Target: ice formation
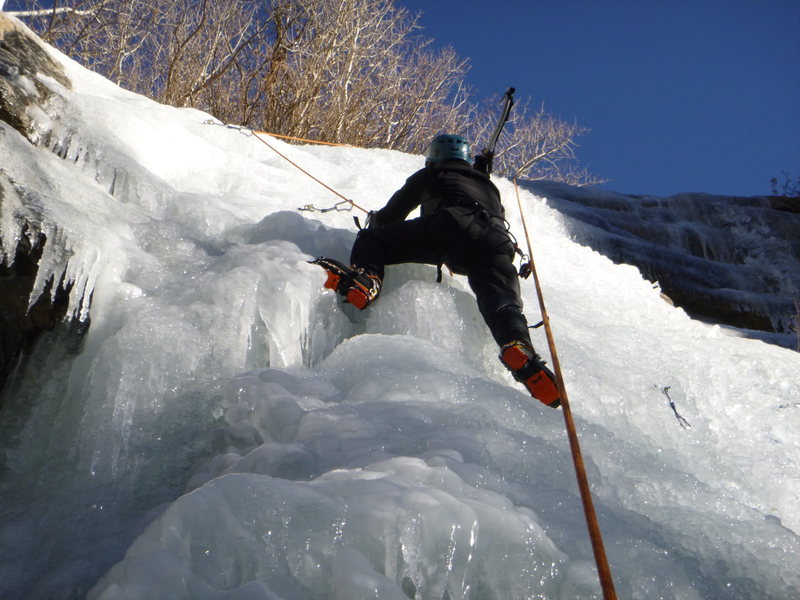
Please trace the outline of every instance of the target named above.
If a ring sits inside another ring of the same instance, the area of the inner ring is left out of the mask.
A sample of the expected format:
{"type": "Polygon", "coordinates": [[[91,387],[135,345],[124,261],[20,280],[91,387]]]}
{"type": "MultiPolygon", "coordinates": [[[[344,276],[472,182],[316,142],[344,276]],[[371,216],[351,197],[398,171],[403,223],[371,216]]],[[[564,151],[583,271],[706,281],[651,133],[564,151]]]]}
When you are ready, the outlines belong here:
{"type": "MultiPolygon", "coordinates": [[[[249,134],[208,122],[208,114],[165,107],[125,92],[53,52],[74,85],[72,90],[49,81],[61,100],[59,121],[41,120],[45,142],[35,147],[3,125],[1,176],[15,181],[15,195],[4,194],[2,235],[16,235],[6,207],[20,215],[31,209],[50,227],[42,275],[66,270],[84,292],[73,299],[79,315],[89,310],[92,324],[80,348],[69,347],[57,332],[42,341],[9,392],[0,429],[6,463],[0,481],[0,596],[9,598],[294,600],[298,599],[599,598],[598,584],[560,412],[538,406],[503,371],[464,280],[449,277],[437,285],[433,267],[390,266],[382,299],[367,312],[357,313],[323,289],[320,269],[305,262],[320,253],[344,260],[355,234],[351,212],[299,213],[300,205],[328,206],[338,200],[249,134]]],[[[536,223],[534,248],[619,598],[683,600],[789,598],[800,596],[800,476],[800,354],[758,341],[727,336],[666,303],[634,267],[614,263],[568,237],[561,216],[541,197],[522,191],[527,220],[536,223]],[[670,399],[686,422],[677,421],[670,399]]],[[[399,152],[290,145],[270,138],[269,143],[362,206],[378,209],[422,160],[399,152]]],[[[510,181],[498,180],[515,232],[521,232],[510,181]]],[[[538,320],[533,288],[524,291],[530,321],[538,320]]],[[[535,332],[535,343],[545,352],[543,334],[535,332]]]]}

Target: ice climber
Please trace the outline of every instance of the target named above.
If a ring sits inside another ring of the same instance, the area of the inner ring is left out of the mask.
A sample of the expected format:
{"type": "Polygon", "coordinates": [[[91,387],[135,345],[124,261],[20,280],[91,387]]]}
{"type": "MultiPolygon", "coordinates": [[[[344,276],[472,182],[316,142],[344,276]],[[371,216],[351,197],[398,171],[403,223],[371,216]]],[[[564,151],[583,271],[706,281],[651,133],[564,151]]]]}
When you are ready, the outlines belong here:
{"type": "Polygon", "coordinates": [[[336,261],[322,257],[312,261],[328,271],[325,287],[334,290],[359,309],[367,308],[380,294],[385,266],[403,263],[444,264],[455,273],[467,276],[468,282],[476,297],[480,312],[500,348],[500,360],[536,399],[554,408],[561,404],[553,374],[533,349],[522,307],[517,271],[513,263],[516,245],[508,230],[498,188],[490,181],[488,164],[491,158],[480,154],[470,165],[469,144],[461,135],[445,134],[434,137],[429,147],[424,168],[411,175],[381,210],[370,212],[364,229],[359,232],[352,248],[349,267],[336,261]],[[406,220],[409,213],[419,207],[420,217],[406,220]]]}

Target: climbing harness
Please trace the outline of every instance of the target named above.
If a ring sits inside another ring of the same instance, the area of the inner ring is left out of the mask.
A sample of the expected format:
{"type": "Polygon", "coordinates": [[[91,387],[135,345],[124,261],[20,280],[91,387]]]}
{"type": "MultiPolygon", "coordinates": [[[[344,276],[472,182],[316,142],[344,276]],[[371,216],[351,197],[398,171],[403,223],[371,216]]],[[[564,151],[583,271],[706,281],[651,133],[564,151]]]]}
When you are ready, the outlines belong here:
{"type": "Polygon", "coordinates": [[[593,503],[575,426],[564,382],[540,283],[533,258],[532,246],[525,219],[516,178],[514,184],[522,224],[528,248],[529,267],[536,289],[543,323],[550,352],[557,386],[560,395],[562,408],[580,493],[602,590],[604,600],[617,600],[614,585],[593,503]]]}

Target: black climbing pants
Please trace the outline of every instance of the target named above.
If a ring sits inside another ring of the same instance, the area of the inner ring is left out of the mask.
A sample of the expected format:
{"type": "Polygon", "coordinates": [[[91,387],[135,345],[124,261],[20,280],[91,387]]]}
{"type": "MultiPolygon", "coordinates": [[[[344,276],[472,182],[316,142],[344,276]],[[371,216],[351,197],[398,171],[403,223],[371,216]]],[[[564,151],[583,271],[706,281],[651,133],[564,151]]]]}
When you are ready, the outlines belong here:
{"type": "Polygon", "coordinates": [[[501,346],[514,339],[530,343],[527,322],[523,313],[517,272],[513,264],[514,245],[500,218],[490,217],[485,211],[470,207],[455,206],[441,209],[432,214],[375,229],[365,229],[360,231],[353,246],[350,260],[351,264],[368,269],[383,277],[385,265],[406,263],[445,264],[456,273],[466,275],[470,286],[476,296],[479,309],[497,344],[501,346]]]}

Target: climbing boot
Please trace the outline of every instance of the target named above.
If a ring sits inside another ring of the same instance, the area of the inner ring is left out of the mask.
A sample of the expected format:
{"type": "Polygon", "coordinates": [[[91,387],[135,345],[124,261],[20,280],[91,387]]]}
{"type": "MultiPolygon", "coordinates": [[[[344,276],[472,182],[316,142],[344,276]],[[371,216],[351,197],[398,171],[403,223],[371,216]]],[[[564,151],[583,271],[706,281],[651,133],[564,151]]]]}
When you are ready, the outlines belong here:
{"type": "Polygon", "coordinates": [[[320,257],[309,263],[321,266],[327,272],[327,278],[324,287],[335,291],[351,304],[362,310],[376,300],[380,293],[382,282],[380,277],[362,268],[348,266],[329,258],[320,257]]]}
{"type": "Polygon", "coordinates": [[[519,341],[512,341],[501,347],[500,360],[512,373],[515,379],[525,385],[531,395],[544,404],[553,408],[558,408],[561,404],[554,374],[546,367],[541,359],[526,342],[519,341]]]}

